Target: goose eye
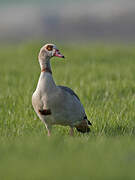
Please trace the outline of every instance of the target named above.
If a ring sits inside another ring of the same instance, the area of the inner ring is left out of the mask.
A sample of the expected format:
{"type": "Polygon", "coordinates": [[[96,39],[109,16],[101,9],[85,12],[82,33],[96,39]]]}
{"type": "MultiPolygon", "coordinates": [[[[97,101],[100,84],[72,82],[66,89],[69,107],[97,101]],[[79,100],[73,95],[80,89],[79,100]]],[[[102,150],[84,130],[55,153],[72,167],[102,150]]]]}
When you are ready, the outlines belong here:
{"type": "Polygon", "coordinates": [[[53,50],[53,46],[49,45],[45,48],[49,51],[52,51],[53,50]]]}

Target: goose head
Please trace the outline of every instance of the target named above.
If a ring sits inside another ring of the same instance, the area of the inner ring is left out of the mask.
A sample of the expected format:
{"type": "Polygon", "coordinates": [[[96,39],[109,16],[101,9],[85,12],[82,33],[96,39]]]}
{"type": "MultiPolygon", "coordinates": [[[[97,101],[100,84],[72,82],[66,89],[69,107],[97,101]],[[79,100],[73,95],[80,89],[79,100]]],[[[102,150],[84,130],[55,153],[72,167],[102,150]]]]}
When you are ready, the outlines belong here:
{"type": "Polygon", "coordinates": [[[64,57],[60,52],[56,46],[57,45],[51,44],[47,44],[43,46],[40,50],[39,54],[39,58],[40,60],[49,59],[55,56],[60,58],[64,58],[64,57]]]}

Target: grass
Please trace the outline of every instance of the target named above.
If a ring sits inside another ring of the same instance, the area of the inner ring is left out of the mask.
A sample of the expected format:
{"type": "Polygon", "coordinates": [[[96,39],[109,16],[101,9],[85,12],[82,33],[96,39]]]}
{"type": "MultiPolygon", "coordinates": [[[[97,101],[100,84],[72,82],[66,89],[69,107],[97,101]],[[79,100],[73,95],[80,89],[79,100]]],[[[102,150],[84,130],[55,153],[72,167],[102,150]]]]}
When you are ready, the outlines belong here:
{"type": "Polygon", "coordinates": [[[69,137],[68,133],[68,128],[57,126],[53,128],[53,134],[51,138],[46,137],[47,133],[43,124],[38,118],[33,110],[31,103],[31,96],[36,87],[40,71],[37,57],[41,44],[31,44],[17,45],[6,47],[0,47],[0,179],[4,180],[13,179],[69,179],[73,180],[90,179],[130,179],[135,179],[135,174],[134,170],[135,162],[135,96],[135,68],[134,64],[135,54],[135,48],[133,47],[98,45],[83,45],[79,46],[69,45],[58,45],[62,53],[67,57],[65,61],[55,58],[51,60],[53,75],[57,84],[71,87],[79,96],[86,110],[88,117],[93,124],[90,135],[81,135],[77,131],[74,138],[69,137]]]}

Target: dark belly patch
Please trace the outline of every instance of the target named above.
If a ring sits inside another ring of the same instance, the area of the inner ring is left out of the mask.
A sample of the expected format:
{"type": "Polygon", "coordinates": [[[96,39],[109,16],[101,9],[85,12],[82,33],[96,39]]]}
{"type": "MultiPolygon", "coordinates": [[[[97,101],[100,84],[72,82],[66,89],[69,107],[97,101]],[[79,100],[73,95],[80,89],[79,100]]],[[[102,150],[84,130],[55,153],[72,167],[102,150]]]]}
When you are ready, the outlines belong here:
{"type": "Polygon", "coordinates": [[[42,115],[46,115],[44,116],[51,115],[51,110],[49,109],[42,109],[44,110],[39,110],[39,113],[42,115]]]}

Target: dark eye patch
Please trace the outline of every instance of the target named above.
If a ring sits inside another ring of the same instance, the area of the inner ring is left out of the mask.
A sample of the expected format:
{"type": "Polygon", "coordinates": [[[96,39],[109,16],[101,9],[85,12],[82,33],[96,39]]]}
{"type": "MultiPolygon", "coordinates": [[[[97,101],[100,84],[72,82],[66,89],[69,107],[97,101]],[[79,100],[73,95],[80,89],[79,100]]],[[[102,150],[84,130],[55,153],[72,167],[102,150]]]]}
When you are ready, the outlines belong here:
{"type": "Polygon", "coordinates": [[[51,45],[49,45],[45,48],[49,51],[52,51],[53,50],[53,46],[51,45]]]}

